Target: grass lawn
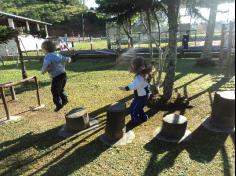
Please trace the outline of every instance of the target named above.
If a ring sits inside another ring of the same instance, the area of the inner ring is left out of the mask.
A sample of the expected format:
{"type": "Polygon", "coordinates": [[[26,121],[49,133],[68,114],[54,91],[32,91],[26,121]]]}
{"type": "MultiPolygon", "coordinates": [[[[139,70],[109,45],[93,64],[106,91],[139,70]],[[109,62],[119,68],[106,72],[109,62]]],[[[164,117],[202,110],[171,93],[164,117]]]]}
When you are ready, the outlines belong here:
{"type": "MultiPolygon", "coordinates": [[[[31,112],[27,110],[36,103],[34,86],[30,85],[24,87],[20,86],[16,88],[18,101],[9,103],[12,115],[19,114],[24,117],[22,121],[0,126],[0,175],[7,175],[11,176],[26,175],[64,176],[68,175],[89,176],[154,176],[158,175],[171,176],[199,176],[208,175],[219,176],[223,175],[230,176],[235,174],[235,136],[226,134],[216,134],[208,131],[200,127],[203,119],[211,113],[211,100],[216,90],[235,90],[235,85],[234,78],[230,79],[224,79],[216,68],[203,68],[195,67],[195,59],[189,59],[187,60],[179,60],[178,65],[175,86],[180,94],[184,94],[186,89],[192,108],[169,109],[168,111],[159,109],[145,109],[151,117],[149,121],[133,129],[135,133],[136,137],[133,143],[125,146],[115,147],[106,147],[99,141],[99,137],[104,133],[105,121],[105,110],[107,105],[120,100],[130,103],[132,97],[130,92],[120,92],[117,87],[126,85],[132,80],[133,76],[127,72],[128,66],[124,65],[115,66],[114,63],[107,61],[81,61],[68,65],[68,78],[67,91],[71,102],[59,113],[52,113],[54,107],[52,103],[50,91],[50,80],[47,75],[40,75],[40,71],[41,64],[35,61],[27,62],[26,65],[29,76],[37,75],[40,81],[40,90],[42,101],[48,107],[44,110],[39,112],[31,112]],[[188,118],[189,122],[188,128],[193,131],[193,136],[191,141],[186,144],[178,145],[168,144],[155,140],[153,133],[158,126],[161,126],[163,116],[167,113],[174,113],[172,112],[183,114],[188,118]],[[64,140],[55,136],[59,129],[65,123],[64,114],[73,108],[82,106],[86,107],[89,112],[91,117],[97,117],[101,124],[99,128],[82,135],[76,135],[64,140]]],[[[5,66],[0,66],[0,83],[11,80],[19,80],[21,76],[19,69],[16,68],[16,64],[12,62],[6,62],[5,66]]],[[[0,101],[0,118],[4,117],[3,105],[0,101]]],[[[127,115],[127,123],[131,117],[127,115]]]]}

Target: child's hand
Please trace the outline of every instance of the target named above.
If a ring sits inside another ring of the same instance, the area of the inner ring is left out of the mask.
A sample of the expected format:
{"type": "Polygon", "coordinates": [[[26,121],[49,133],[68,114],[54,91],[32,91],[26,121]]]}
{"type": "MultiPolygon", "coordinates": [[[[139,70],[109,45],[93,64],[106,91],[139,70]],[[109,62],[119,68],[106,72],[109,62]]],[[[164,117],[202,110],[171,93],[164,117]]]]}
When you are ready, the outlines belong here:
{"type": "Polygon", "coordinates": [[[126,91],[126,88],[124,87],[120,87],[118,88],[122,91],[126,91]]]}

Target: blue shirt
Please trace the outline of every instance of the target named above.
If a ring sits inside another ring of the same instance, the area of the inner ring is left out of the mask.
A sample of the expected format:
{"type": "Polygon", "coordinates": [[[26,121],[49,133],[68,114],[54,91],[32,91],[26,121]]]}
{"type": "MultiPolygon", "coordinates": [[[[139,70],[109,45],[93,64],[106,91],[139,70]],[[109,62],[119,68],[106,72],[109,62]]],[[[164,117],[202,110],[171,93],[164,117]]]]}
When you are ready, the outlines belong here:
{"type": "Polygon", "coordinates": [[[42,73],[48,72],[51,78],[53,78],[60,75],[61,74],[65,73],[65,63],[69,63],[71,62],[71,58],[63,56],[61,54],[54,52],[52,53],[50,53],[45,56],[42,68],[42,73]]]}

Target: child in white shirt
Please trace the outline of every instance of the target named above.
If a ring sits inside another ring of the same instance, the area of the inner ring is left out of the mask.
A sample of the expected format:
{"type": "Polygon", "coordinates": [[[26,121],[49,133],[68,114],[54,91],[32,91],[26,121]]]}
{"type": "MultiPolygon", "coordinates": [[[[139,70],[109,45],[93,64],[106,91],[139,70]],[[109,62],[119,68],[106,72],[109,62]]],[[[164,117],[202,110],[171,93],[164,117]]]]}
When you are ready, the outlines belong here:
{"type": "Polygon", "coordinates": [[[146,121],[148,120],[148,116],[146,115],[144,111],[144,107],[145,107],[151,94],[150,88],[150,84],[148,82],[146,78],[151,72],[152,71],[152,67],[147,65],[144,60],[144,58],[139,57],[133,61],[133,63],[131,67],[131,72],[135,74],[135,78],[133,82],[127,86],[125,87],[120,87],[120,90],[125,91],[133,90],[134,91],[134,95],[135,97],[131,105],[130,110],[132,121],[134,123],[138,123],[142,121],[146,121]]]}

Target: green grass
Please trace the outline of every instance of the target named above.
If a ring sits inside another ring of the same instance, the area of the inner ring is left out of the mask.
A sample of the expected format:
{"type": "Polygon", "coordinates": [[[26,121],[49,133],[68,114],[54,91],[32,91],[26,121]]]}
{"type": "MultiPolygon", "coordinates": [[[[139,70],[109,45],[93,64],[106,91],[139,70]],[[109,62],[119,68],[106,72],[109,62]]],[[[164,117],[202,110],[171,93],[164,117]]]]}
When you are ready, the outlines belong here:
{"type": "MultiPolygon", "coordinates": [[[[94,50],[97,49],[106,49],[107,47],[107,42],[108,41],[104,40],[99,41],[101,40],[92,42],[92,46],[94,50]]],[[[78,50],[91,50],[91,43],[89,42],[78,42],[80,43],[75,43],[75,49],[78,50]]]]}
{"type": "MultiPolygon", "coordinates": [[[[153,133],[158,126],[161,126],[161,121],[164,114],[169,111],[157,109],[146,109],[152,118],[147,122],[134,129],[136,137],[133,143],[125,146],[107,148],[100,143],[99,138],[104,132],[104,126],[105,114],[104,107],[116,101],[127,98],[129,105],[131,92],[120,92],[117,87],[126,85],[132,80],[133,76],[127,72],[128,65],[121,65],[115,66],[114,63],[107,61],[79,61],[67,66],[68,74],[68,83],[66,88],[71,102],[58,114],[52,112],[54,106],[51,99],[50,88],[50,80],[47,75],[41,75],[40,70],[41,64],[38,62],[26,62],[29,76],[37,75],[40,81],[40,91],[43,103],[46,104],[46,109],[40,112],[23,112],[28,110],[28,107],[36,104],[35,93],[33,85],[18,86],[16,89],[18,101],[9,103],[12,115],[21,113],[24,118],[20,122],[3,125],[0,126],[0,175],[42,175],[63,176],[67,175],[90,176],[154,176],[158,175],[171,176],[179,176],[212,175],[216,176],[227,175],[234,175],[235,167],[235,153],[234,136],[212,133],[199,127],[203,119],[210,114],[211,110],[209,95],[213,96],[215,90],[223,90],[234,89],[235,85],[234,78],[230,79],[222,79],[220,71],[214,68],[202,68],[196,67],[194,59],[180,60],[178,62],[175,88],[178,88],[179,93],[184,94],[184,87],[186,87],[193,108],[168,110],[173,112],[183,114],[188,118],[189,122],[188,128],[193,131],[193,137],[190,143],[177,146],[160,142],[154,139],[153,133]],[[91,117],[98,116],[102,124],[99,128],[82,135],[77,135],[65,140],[55,137],[59,127],[65,123],[64,114],[73,108],[83,106],[91,113],[91,117]]],[[[19,80],[21,75],[14,62],[6,62],[6,66],[0,66],[0,83],[11,80],[19,80]]],[[[3,106],[0,102],[0,118],[4,116],[3,106]]],[[[131,117],[127,115],[127,123],[131,117]]]]}

